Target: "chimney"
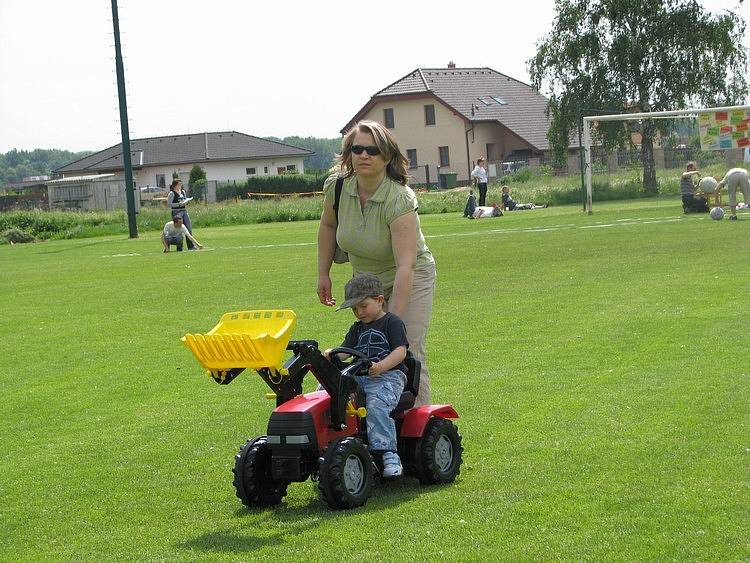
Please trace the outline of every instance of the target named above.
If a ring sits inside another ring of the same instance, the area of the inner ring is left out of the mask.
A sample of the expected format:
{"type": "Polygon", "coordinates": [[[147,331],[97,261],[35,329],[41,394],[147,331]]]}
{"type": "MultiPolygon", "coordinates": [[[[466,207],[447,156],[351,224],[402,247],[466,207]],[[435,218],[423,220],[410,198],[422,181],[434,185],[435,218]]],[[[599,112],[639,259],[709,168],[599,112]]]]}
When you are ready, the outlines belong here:
{"type": "Polygon", "coordinates": [[[455,69],[456,67],[455,63],[453,61],[449,61],[448,65],[446,66],[450,69],[455,69]]]}

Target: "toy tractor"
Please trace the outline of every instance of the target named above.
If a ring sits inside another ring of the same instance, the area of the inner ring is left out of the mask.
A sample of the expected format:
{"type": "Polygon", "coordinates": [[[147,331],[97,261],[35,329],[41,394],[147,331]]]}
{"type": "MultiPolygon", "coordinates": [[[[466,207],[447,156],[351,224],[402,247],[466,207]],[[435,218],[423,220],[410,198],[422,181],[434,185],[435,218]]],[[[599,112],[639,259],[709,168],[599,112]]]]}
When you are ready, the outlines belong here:
{"type": "MultiPolygon", "coordinates": [[[[251,439],[241,448],[235,459],[233,484],[242,503],[253,508],[280,504],[291,482],[316,481],[323,500],[333,509],[351,508],[364,505],[371,494],[374,481],[381,469],[367,448],[364,395],[351,376],[367,372],[370,361],[354,349],[334,348],[330,361],[322,354],[315,340],[289,340],[296,321],[296,314],[290,310],[258,310],[227,313],[208,334],[186,334],[182,340],[218,384],[228,384],[247,368],[255,369],[273,392],[276,402],[265,434],[251,439]],[[323,390],[302,394],[303,378],[311,371],[323,390]],[[336,359],[340,352],[350,358],[345,363],[336,359]],[[281,363],[287,349],[293,354],[281,363]]],[[[420,363],[409,354],[407,358],[407,383],[398,406],[391,414],[396,423],[399,453],[406,475],[416,476],[422,484],[451,483],[459,473],[463,449],[457,427],[449,420],[459,418],[452,405],[429,405],[413,408],[419,383],[420,363]]]]}

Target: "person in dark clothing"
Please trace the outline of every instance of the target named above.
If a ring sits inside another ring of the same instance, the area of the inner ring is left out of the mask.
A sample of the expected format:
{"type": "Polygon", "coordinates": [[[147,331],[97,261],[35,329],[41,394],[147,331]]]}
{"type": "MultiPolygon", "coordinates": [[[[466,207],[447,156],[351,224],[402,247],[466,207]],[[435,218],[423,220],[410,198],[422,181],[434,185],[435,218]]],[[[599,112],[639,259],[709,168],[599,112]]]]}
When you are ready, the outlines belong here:
{"type": "Polygon", "coordinates": [[[509,193],[509,188],[507,185],[503,185],[501,190],[502,192],[502,204],[503,208],[510,211],[521,210],[528,210],[538,208],[546,208],[548,204],[543,204],[537,205],[533,203],[527,203],[521,204],[512,199],[509,193]]]}
{"type": "Polygon", "coordinates": [[[477,207],[477,200],[472,191],[470,191],[468,199],[465,207],[463,216],[467,218],[473,218],[474,212],[477,207]]]}
{"type": "Polygon", "coordinates": [[[680,182],[680,191],[682,199],[683,209],[684,213],[694,212],[698,213],[709,212],[708,202],[706,198],[695,195],[695,185],[692,177],[699,175],[700,173],[695,162],[688,162],[686,166],[686,172],[683,173],[680,182]]]}

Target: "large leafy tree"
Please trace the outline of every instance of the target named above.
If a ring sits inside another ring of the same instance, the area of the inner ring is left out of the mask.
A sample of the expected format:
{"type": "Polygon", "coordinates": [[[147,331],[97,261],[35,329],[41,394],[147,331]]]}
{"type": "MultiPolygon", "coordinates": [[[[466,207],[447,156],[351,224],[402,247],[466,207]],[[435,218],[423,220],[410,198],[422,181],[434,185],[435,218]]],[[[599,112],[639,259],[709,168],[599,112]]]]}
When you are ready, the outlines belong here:
{"type": "MultiPolygon", "coordinates": [[[[548,114],[552,120],[548,135],[556,161],[563,161],[580,114],[642,112],[684,109],[695,105],[718,106],[740,103],[748,96],[747,53],[743,46],[745,23],[742,17],[730,11],[714,14],[706,12],[697,0],[556,0],[556,15],[551,32],[538,43],[536,55],[528,61],[534,86],[549,96],[548,114]]],[[[655,192],[657,187],[653,154],[653,145],[656,126],[652,120],[645,120],[641,127],[642,138],[641,153],[644,189],[655,192]]],[[[607,148],[623,144],[626,137],[623,122],[600,122],[594,132],[607,148]]]]}

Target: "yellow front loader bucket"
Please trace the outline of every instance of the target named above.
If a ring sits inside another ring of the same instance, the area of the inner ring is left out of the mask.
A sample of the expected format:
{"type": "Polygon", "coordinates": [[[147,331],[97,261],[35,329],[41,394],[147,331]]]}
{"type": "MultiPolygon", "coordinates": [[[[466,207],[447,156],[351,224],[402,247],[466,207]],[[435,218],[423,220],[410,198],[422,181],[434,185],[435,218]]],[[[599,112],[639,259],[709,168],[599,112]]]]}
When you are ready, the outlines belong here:
{"type": "Polygon", "coordinates": [[[296,324],[296,314],[290,310],[256,310],[226,313],[222,316],[218,324],[206,334],[186,334],[181,340],[193,353],[200,364],[214,376],[233,368],[249,368],[254,369],[269,368],[278,373],[282,373],[283,355],[291,336],[292,330],[296,324]]]}

